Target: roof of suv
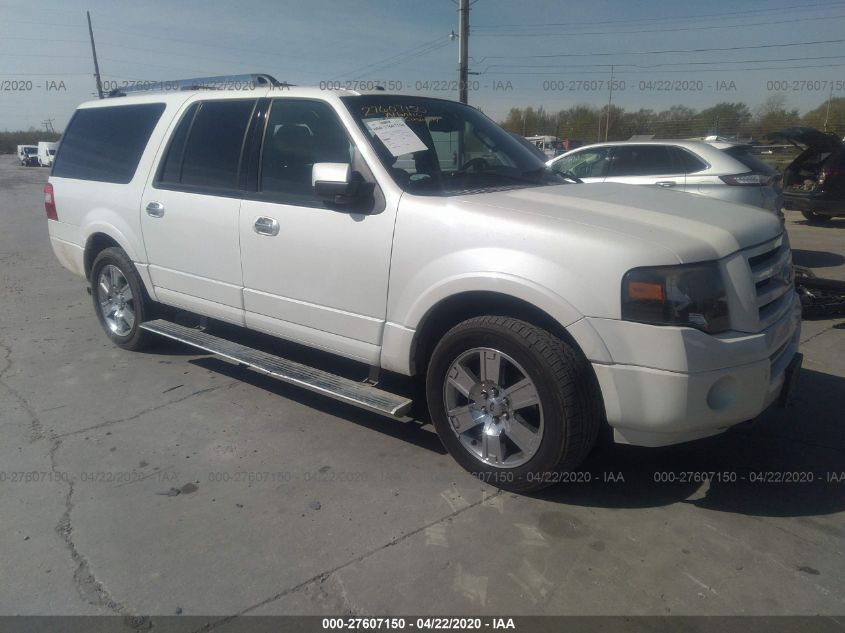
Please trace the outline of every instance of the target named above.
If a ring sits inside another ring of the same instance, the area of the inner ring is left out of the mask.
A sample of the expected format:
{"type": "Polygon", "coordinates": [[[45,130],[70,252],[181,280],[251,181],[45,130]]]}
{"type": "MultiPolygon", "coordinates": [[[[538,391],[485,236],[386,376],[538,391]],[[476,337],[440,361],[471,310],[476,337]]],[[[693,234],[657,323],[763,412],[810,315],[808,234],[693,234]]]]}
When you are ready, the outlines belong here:
{"type": "Polygon", "coordinates": [[[313,98],[331,96],[339,97],[350,96],[358,96],[366,94],[389,94],[383,91],[356,91],[341,89],[325,89],[317,87],[284,86],[260,86],[240,88],[214,89],[199,88],[195,89],[165,90],[156,90],[132,92],[125,95],[116,95],[103,99],[95,99],[83,103],[78,107],[105,107],[109,106],[156,102],[160,103],[179,102],[198,95],[208,99],[230,98],[240,96],[246,98],[257,98],[272,95],[313,98]]]}

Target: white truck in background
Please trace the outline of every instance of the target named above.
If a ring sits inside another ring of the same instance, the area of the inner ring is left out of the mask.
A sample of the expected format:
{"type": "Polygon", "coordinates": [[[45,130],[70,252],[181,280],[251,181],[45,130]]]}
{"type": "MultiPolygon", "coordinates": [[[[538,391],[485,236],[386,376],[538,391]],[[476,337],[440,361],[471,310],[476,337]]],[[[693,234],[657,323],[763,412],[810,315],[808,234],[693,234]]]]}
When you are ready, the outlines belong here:
{"type": "Polygon", "coordinates": [[[45,142],[43,141],[38,143],[37,156],[38,164],[43,167],[52,167],[54,158],[58,144],[57,142],[45,142]]]}
{"type": "Polygon", "coordinates": [[[21,165],[24,166],[33,166],[38,164],[38,147],[34,145],[17,145],[17,155],[21,165]]]}

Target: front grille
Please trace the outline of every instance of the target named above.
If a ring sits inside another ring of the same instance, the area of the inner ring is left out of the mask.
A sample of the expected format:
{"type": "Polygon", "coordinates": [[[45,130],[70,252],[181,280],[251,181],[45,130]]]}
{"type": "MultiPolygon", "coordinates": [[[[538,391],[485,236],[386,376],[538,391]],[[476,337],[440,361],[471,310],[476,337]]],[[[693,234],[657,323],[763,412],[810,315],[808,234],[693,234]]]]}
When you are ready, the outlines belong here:
{"type": "Polygon", "coordinates": [[[778,240],[772,248],[761,253],[748,258],[748,262],[751,272],[756,294],[756,298],[760,327],[764,329],[779,319],[790,307],[792,303],[792,292],[794,281],[794,273],[790,248],[787,240],[778,240]]]}

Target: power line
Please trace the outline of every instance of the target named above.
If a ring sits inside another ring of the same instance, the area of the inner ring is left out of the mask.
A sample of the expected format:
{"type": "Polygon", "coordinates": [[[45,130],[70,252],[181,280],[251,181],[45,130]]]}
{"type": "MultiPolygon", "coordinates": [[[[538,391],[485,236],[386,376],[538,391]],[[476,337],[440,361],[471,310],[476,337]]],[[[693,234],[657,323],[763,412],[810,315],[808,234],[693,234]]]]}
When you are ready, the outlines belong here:
{"type": "Polygon", "coordinates": [[[568,57],[591,57],[621,55],[641,55],[677,53],[692,53],[726,51],[792,47],[845,42],[845,39],[836,39],[834,40],[823,40],[804,42],[730,47],[689,49],[675,49],[644,51],[593,52],[589,53],[568,53],[533,55],[509,56],[485,56],[479,59],[479,63],[488,59],[538,59],[568,57]]]}
{"type": "MultiPolygon", "coordinates": [[[[751,72],[765,70],[781,70],[827,68],[837,68],[845,66],[845,63],[836,64],[763,67],[733,68],[727,69],[723,68],[703,69],[684,69],[664,70],[659,73],[681,73],[690,74],[712,72],[741,71],[751,72]]],[[[570,75],[608,75],[607,71],[584,71],[568,72],[564,66],[559,71],[553,72],[540,72],[520,71],[516,73],[496,72],[489,73],[485,72],[479,74],[495,76],[512,76],[516,74],[523,76],[529,75],[538,76],[559,76],[563,73],[570,75]]],[[[616,71],[616,74],[637,75],[650,74],[654,74],[654,71],[641,70],[636,71],[616,71]]]]}
{"type": "MultiPolygon", "coordinates": [[[[740,24],[687,27],[618,31],[596,31],[590,32],[568,31],[543,32],[539,31],[530,32],[522,31],[506,32],[489,32],[477,33],[483,37],[530,37],[563,36],[567,37],[576,36],[585,36],[654,33],[682,32],[734,28],[745,28],[758,26],[784,24],[792,24],[798,22],[819,21],[845,18],[845,15],[836,15],[793,19],[740,24]]],[[[545,26],[536,28],[549,28],[545,26]]]]}
{"type": "Polygon", "coordinates": [[[653,64],[593,64],[567,64],[563,67],[560,63],[550,64],[494,64],[487,67],[485,71],[495,68],[527,68],[531,69],[544,68],[559,68],[567,70],[573,68],[610,68],[611,66],[644,69],[650,69],[671,66],[705,65],[724,64],[757,63],[765,63],[843,59],[845,55],[800,57],[771,59],[741,60],[706,61],[694,62],[668,62],[653,64]]]}
{"type": "Polygon", "coordinates": [[[334,79],[364,72],[375,72],[391,66],[428,53],[450,44],[452,42],[445,40],[444,36],[440,36],[430,41],[394,55],[386,59],[371,63],[340,74],[333,78],[334,79]]]}
{"type": "Polygon", "coordinates": [[[832,6],[841,7],[841,2],[819,2],[800,5],[794,5],[761,9],[726,12],[715,14],[703,14],[680,16],[665,16],[641,18],[633,18],[616,20],[578,21],[559,23],[526,24],[520,25],[507,24],[477,25],[475,29],[551,26],[563,26],[604,25],[618,23],[628,24],[639,22],[651,22],[674,21],[693,19],[720,19],[742,15],[778,12],[797,10],[805,11],[809,8],[818,7],[828,7],[832,6]]]}

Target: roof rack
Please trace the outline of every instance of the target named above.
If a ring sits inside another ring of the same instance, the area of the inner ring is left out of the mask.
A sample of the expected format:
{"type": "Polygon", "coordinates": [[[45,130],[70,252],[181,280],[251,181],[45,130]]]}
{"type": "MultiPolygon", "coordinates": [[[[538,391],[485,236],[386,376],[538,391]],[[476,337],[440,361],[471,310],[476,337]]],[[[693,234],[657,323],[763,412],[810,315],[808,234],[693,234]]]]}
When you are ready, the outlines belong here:
{"type": "Polygon", "coordinates": [[[107,98],[125,96],[130,93],[143,92],[170,92],[175,91],[200,90],[250,89],[263,86],[278,87],[288,87],[292,85],[285,82],[280,82],[270,75],[265,73],[255,73],[251,74],[229,75],[172,80],[168,81],[144,82],[128,86],[115,88],[107,94],[107,98]]]}

